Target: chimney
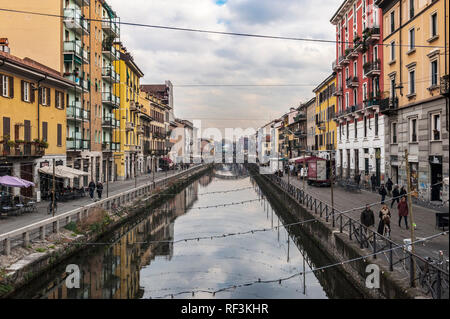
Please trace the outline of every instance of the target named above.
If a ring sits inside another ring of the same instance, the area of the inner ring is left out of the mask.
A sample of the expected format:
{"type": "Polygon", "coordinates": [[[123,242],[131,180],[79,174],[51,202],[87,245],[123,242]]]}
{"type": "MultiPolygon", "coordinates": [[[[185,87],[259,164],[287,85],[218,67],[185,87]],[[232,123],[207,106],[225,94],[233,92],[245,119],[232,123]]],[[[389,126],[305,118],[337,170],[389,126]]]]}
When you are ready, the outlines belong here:
{"type": "Polygon", "coordinates": [[[0,51],[5,52],[9,54],[10,54],[10,50],[9,45],[8,38],[0,38],[0,51]]]}

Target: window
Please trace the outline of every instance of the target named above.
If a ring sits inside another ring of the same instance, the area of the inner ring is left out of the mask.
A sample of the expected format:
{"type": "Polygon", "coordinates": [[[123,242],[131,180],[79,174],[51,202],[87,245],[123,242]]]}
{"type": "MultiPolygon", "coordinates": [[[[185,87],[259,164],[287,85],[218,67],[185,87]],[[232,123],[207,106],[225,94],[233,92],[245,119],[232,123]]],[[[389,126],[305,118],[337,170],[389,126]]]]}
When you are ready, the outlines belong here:
{"type": "Polygon", "coordinates": [[[348,108],[349,104],[349,92],[346,92],[346,106],[345,104],[346,108],[348,108]]]}
{"type": "Polygon", "coordinates": [[[14,90],[13,85],[14,87],[14,81],[13,77],[4,75],[0,75],[0,96],[12,98],[14,97],[14,90]]]}
{"type": "Polygon", "coordinates": [[[364,83],[363,86],[363,101],[367,100],[367,83],[364,83]]]}
{"type": "Polygon", "coordinates": [[[437,36],[437,14],[436,12],[431,15],[431,37],[433,37],[437,36]]]}
{"type": "Polygon", "coordinates": [[[47,142],[48,140],[48,122],[42,122],[42,134],[43,140],[47,142]]]}
{"type": "Polygon", "coordinates": [[[353,66],[353,74],[355,78],[357,75],[357,61],[354,61],[353,66]]]}
{"type": "Polygon", "coordinates": [[[349,122],[347,122],[346,125],[346,134],[348,140],[349,138],[349,122]]]}
{"type": "Polygon", "coordinates": [[[413,28],[409,30],[409,49],[410,51],[414,49],[415,47],[415,29],[413,28]]]}
{"type": "Polygon", "coordinates": [[[417,142],[417,118],[413,118],[411,119],[410,120],[410,142],[417,142]]]}
{"type": "Polygon", "coordinates": [[[59,91],[55,91],[55,106],[56,108],[63,109],[64,107],[64,93],[59,91]]]}
{"type": "Polygon", "coordinates": [[[393,122],[391,126],[392,143],[395,144],[397,143],[397,123],[395,122],[393,122]]]}
{"type": "Polygon", "coordinates": [[[356,8],[356,4],[354,4],[353,7],[353,27],[356,28],[357,22],[357,15],[356,8]]]}
{"type": "Polygon", "coordinates": [[[395,11],[393,10],[390,15],[390,21],[391,29],[391,33],[393,33],[395,29],[395,11]]]}
{"type": "Polygon", "coordinates": [[[395,80],[395,76],[392,76],[390,80],[390,97],[393,98],[395,97],[395,85],[396,87],[395,80]]]}
{"type": "Polygon", "coordinates": [[[374,46],[373,51],[373,61],[376,61],[378,58],[378,46],[374,46]]]}
{"type": "Polygon", "coordinates": [[[57,124],[57,146],[60,147],[62,146],[62,126],[61,124],[57,124]]]}
{"type": "Polygon", "coordinates": [[[414,17],[414,0],[410,0],[409,3],[410,8],[409,13],[409,15],[410,19],[414,17]]]}
{"type": "Polygon", "coordinates": [[[357,128],[358,130],[357,124],[358,122],[355,118],[354,125],[354,138],[357,139],[357,128]]]}
{"type": "Polygon", "coordinates": [[[39,103],[44,106],[49,106],[50,104],[50,88],[41,87],[40,89],[39,87],[39,103]]]}
{"type": "Polygon", "coordinates": [[[437,114],[432,114],[431,119],[431,126],[432,130],[431,135],[431,140],[436,141],[440,140],[441,136],[441,130],[440,115],[439,113],[437,114]]]}
{"type": "Polygon", "coordinates": [[[33,102],[32,99],[33,94],[31,94],[31,88],[30,83],[22,80],[22,101],[29,102],[33,102]]]}
{"type": "Polygon", "coordinates": [[[435,60],[431,62],[431,86],[437,86],[438,82],[438,65],[437,60],[435,60]]]}
{"type": "Polygon", "coordinates": [[[356,107],[358,99],[357,94],[357,89],[354,89],[353,92],[353,99],[354,97],[353,101],[353,105],[355,105],[356,107]]]}
{"type": "Polygon", "coordinates": [[[395,41],[392,41],[390,44],[390,61],[394,61],[395,59],[395,41]]]}
{"type": "Polygon", "coordinates": [[[379,124],[378,126],[379,115],[377,114],[376,113],[374,118],[375,120],[375,136],[378,136],[378,128],[379,124]]]}
{"type": "Polygon", "coordinates": [[[410,70],[409,73],[409,94],[414,94],[415,92],[415,70],[410,70]]]}

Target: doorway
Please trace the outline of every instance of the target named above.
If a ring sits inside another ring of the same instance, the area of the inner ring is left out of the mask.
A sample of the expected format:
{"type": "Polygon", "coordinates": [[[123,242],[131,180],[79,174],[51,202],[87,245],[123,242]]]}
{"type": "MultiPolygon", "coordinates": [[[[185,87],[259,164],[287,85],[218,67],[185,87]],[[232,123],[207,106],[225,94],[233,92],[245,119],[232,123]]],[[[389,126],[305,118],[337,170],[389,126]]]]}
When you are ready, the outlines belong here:
{"type": "Polygon", "coordinates": [[[375,151],[375,155],[376,163],[375,161],[376,167],[376,171],[375,173],[376,177],[376,182],[378,187],[380,185],[381,177],[381,152],[380,148],[376,148],[375,151]]]}
{"type": "MultiPolygon", "coordinates": [[[[20,166],[21,171],[20,176],[22,179],[33,182],[33,163],[21,163],[20,166]]],[[[33,197],[33,187],[22,187],[20,190],[20,194],[26,198],[24,199],[29,199],[33,197]]]]}
{"type": "Polygon", "coordinates": [[[436,164],[432,163],[430,164],[431,168],[431,201],[442,201],[441,194],[441,192],[442,184],[438,184],[442,182],[442,164],[436,164]]]}
{"type": "Polygon", "coordinates": [[[398,184],[398,166],[391,166],[391,171],[392,181],[394,184],[398,184]]]}

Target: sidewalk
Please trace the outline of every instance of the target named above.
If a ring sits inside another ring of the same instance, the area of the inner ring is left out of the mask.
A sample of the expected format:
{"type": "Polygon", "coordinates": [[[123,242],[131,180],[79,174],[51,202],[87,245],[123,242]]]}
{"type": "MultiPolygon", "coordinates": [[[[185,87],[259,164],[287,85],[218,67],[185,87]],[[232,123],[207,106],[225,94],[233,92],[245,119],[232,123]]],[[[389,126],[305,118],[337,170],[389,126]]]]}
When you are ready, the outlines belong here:
{"type": "MultiPolygon", "coordinates": [[[[375,230],[377,229],[379,220],[379,212],[381,208],[381,196],[369,191],[363,190],[359,193],[349,192],[336,185],[333,189],[334,206],[338,211],[343,211],[358,207],[356,211],[349,212],[348,215],[359,221],[361,212],[363,211],[366,204],[379,203],[371,207],[375,216],[375,230]]],[[[412,207],[413,211],[414,221],[417,226],[415,233],[416,240],[442,232],[442,228],[439,229],[435,227],[435,210],[430,209],[413,204],[412,207]]],[[[427,256],[437,258],[439,250],[443,251],[447,259],[449,255],[449,235],[447,234],[436,238],[424,244],[415,245],[415,250],[417,254],[424,257],[427,256]]],[[[406,229],[403,220],[400,228],[398,225],[398,212],[396,203],[390,208],[391,202],[387,196],[386,203],[391,211],[392,218],[391,221],[391,239],[400,244],[404,244],[403,240],[411,237],[410,229],[406,229]]],[[[331,204],[331,191],[330,187],[325,187],[309,186],[305,180],[305,192],[316,198],[331,204]]],[[[299,180],[295,177],[290,176],[289,180],[290,184],[297,186],[301,189],[303,186],[303,181],[299,180]]],[[[410,216],[408,216],[408,226],[411,227],[410,216]]],[[[287,182],[288,178],[284,174],[283,179],[287,182]]]]}
{"type": "MultiPolygon", "coordinates": [[[[37,212],[29,213],[25,213],[19,216],[9,216],[3,219],[0,219],[0,235],[45,219],[52,215],[47,215],[47,209],[50,201],[42,201],[37,204],[37,212]]],[[[56,215],[62,214],[76,208],[82,207],[93,202],[91,198],[88,196],[78,199],[65,202],[58,202],[58,206],[56,215]]],[[[135,179],[128,179],[130,180],[123,181],[109,182],[108,189],[109,187],[109,196],[117,194],[135,187],[135,179]]],[[[137,177],[137,186],[149,183],[153,181],[153,174],[145,174],[137,177]]],[[[181,172],[181,170],[172,170],[167,172],[155,172],[155,181],[159,180],[171,175],[181,172]]],[[[106,183],[104,183],[104,187],[101,199],[106,198],[106,183]]],[[[95,191],[95,199],[98,199],[97,194],[95,191]]]]}

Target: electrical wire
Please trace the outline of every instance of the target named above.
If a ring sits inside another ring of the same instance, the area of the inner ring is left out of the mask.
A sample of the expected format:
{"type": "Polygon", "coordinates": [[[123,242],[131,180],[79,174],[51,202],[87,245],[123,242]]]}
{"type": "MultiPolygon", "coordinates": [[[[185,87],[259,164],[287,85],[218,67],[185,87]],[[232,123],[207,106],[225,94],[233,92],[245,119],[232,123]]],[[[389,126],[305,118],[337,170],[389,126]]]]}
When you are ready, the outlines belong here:
{"type": "Polygon", "coordinates": [[[424,238],[420,239],[408,244],[399,245],[396,247],[379,251],[377,252],[354,258],[315,268],[308,271],[302,271],[288,276],[270,280],[264,280],[258,279],[257,281],[253,281],[245,283],[239,283],[232,285],[216,290],[210,289],[192,290],[179,292],[156,297],[149,297],[149,299],[161,299],[169,297],[173,298],[175,296],[186,294],[192,294],[193,297],[196,293],[203,292],[211,294],[214,296],[218,293],[242,287],[251,286],[256,284],[269,283],[277,283],[281,284],[283,282],[302,275],[316,272],[321,271],[346,264],[361,260],[365,260],[368,258],[391,251],[393,251],[401,248],[405,248],[411,245],[415,245],[415,244],[428,241],[440,236],[447,234],[450,231],[446,231],[424,238]]]}
{"type": "MultiPolygon", "coordinates": [[[[218,31],[198,29],[156,25],[137,23],[117,21],[116,24],[149,28],[162,29],[177,31],[192,32],[210,34],[234,36],[269,39],[284,40],[301,41],[305,42],[328,43],[337,44],[335,43],[346,44],[353,44],[353,42],[322,39],[317,39],[297,37],[293,37],[279,36],[256,34],[232,32],[218,31]]],[[[60,18],[68,18],[63,15],[52,14],[37,12],[0,8],[0,11],[32,15],[60,18]]],[[[94,22],[111,22],[109,20],[86,18],[82,20],[94,22]]],[[[441,46],[425,45],[415,45],[416,48],[424,47],[425,48],[445,48],[441,46]]],[[[410,46],[410,44],[402,44],[394,44],[394,46],[410,46]]],[[[377,44],[374,45],[391,46],[391,44],[377,44]]]]}

